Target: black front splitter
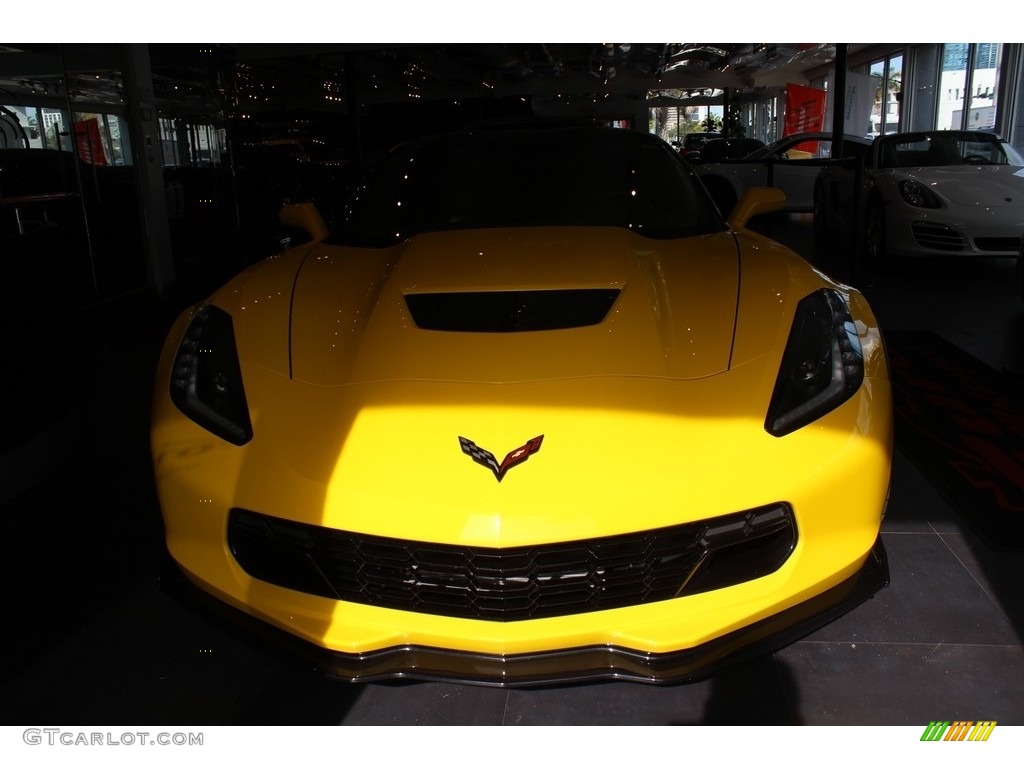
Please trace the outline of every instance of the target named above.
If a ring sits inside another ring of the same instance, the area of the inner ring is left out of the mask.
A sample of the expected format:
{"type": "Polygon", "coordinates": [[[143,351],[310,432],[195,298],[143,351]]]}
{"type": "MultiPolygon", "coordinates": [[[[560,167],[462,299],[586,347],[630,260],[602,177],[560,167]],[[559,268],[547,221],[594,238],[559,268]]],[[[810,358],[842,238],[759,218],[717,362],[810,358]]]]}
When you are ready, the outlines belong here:
{"type": "Polygon", "coordinates": [[[249,638],[257,638],[273,652],[283,651],[301,660],[326,677],[351,682],[368,682],[397,679],[433,680],[502,687],[536,686],[611,679],[657,684],[686,683],[708,678],[725,666],[779,650],[827,624],[861,604],[890,583],[886,554],[880,536],[861,569],[846,581],[813,598],[759,622],[695,648],[665,653],[650,653],[612,645],[587,646],[532,653],[505,655],[483,654],[414,645],[395,646],[362,654],[339,653],[316,646],[218,601],[179,576],[163,580],[168,590],[186,599],[204,613],[214,612],[240,626],[249,638]]]}

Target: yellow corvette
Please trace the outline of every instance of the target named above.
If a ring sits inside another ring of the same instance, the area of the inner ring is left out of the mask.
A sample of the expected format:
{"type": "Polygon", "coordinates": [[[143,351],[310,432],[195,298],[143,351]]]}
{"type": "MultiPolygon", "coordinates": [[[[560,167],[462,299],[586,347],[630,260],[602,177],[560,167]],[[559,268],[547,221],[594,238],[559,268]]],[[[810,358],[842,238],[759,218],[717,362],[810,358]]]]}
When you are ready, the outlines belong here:
{"type": "Polygon", "coordinates": [[[249,268],[175,322],[162,354],[155,387],[151,446],[169,553],[191,584],[310,655],[329,676],[358,682],[399,676],[516,686],[603,677],[659,682],[695,680],[734,660],[780,648],[858,604],[889,582],[880,529],[890,481],[892,430],[890,382],[878,324],[862,295],[813,269],[790,250],[745,228],[749,217],[781,207],[777,190],[751,190],[725,222],[683,160],[651,134],[593,126],[495,126],[424,139],[397,148],[357,190],[331,234],[309,207],[286,207],[282,220],[305,226],[312,239],[249,268]]]}

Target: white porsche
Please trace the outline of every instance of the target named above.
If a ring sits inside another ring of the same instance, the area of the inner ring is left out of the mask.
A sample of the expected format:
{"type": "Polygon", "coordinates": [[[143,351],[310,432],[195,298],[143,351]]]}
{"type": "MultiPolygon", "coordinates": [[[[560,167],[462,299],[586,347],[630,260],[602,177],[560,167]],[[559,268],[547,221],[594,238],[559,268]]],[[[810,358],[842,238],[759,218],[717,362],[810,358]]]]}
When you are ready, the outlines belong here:
{"type": "Polygon", "coordinates": [[[873,143],[863,169],[860,199],[854,199],[857,171],[849,165],[836,164],[823,169],[814,185],[814,226],[819,233],[848,232],[860,225],[869,263],[880,264],[888,257],[920,255],[943,256],[1016,257],[1024,227],[1024,159],[1009,143],[990,132],[936,130],[880,136],[873,143]]]}

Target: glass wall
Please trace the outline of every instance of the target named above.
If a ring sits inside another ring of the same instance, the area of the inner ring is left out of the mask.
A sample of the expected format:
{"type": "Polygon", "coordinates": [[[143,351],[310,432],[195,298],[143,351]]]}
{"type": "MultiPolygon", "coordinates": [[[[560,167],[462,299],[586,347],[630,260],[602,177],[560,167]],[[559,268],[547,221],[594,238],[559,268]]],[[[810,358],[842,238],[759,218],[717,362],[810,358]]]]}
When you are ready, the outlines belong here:
{"type": "Polygon", "coordinates": [[[907,65],[902,89],[903,97],[903,130],[913,131],[933,129],[937,106],[937,95],[939,79],[940,44],[926,44],[908,48],[906,59],[907,65]]]}
{"type": "Polygon", "coordinates": [[[68,307],[146,285],[147,276],[142,254],[138,196],[124,93],[125,46],[114,44],[20,44],[16,55],[7,56],[0,110],[4,121],[0,186],[0,234],[3,249],[19,263],[24,284],[45,285],[55,300],[68,307]]]}
{"type": "Polygon", "coordinates": [[[230,250],[231,235],[238,227],[232,180],[225,167],[227,143],[220,67],[231,65],[221,52],[184,45],[150,46],[145,60],[150,69],[145,79],[151,95],[144,111],[151,113],[158,135],[151,138],[163,171],[155,192],[148,179],[143,187],[133,151],[133,127],[125,94],[130,91],[129,72],[138,70],[138,46],[94,43],[54,44],[20,44],[0,62],[0,147],[0,251],[44,255],[20,260],[42,281],[59,282],[69,304],[135,290],[148,284],[147,231],[143,225],[141,196],[145,193],[147,209],[167,216],[171,248],[178,277],[188,270],[203,270],[230,250]]]}
{"type": "Polygon", "coordinates": [[[132,161],[127,123],[121,115],[107,112],[75,111],[70,119],[68,109],[12,104],[1,104],[0,109],[6,114],[8,122],[16,127],[19,138],[16,144],[8,142],[7,147],[19,146],[34,149],[54,149],[73,152],[71,127],[78,141],[77,148],[84,163],[100,165],[130,165],[132,161]]]}
{"type": "Polygon", "coordinates": [[[900,128],[904,54],[900,52],[869,64],[869,73],[874,81],[874,94],[871,114],[870,135],[875,136],[898,132],[900,128]]]}
{"type": "MultiPolygon", "coordinates": [[[[863,59],[850,69],[851,74],[871,78],[871,118],[865,128],[870,137],[901,131],[941,129],[966,129],[998,132],[1019,148],[1024,146],[1024,45],[995,43],[929,43],[888,50],[867,61],[863,59]]],[[[768,89],[743,100],[742,115],[747,127],[747,135],[769,142],[778,137],[785,119],[784,100],[768,89]]],[[[810,87],[829,90],[833,73],[818,71],[807,83],[810,87]]]]}
{"type": "Polygon", "coordinates": [[[777,92],[762,96],[751,105],[753,125],[753,131],[750,137],[758,139],[768,144],[780,138],[779,128],[780,98],[777,92]]]}
{"type": "Polygon", "coordinates": [[[997,100],[1003,44],[998,43],[948,43],[942,45],[940,81],[938,91],[938,103],[934,127],[940,129],[997,130],[997,100]]]}
{"type": "Polygon", "coordinates": [[[161,117],[159,120],[162,158],[164,167],[198,167],[220,164],[226,145],[224,129],[209,123],[196,123],[185,119],[161,117]]]}
{"type": "Polygon", "coordinates": [[[1004,138],[1010,141],[1018,151],[1024,153],[1024,45],[1007,45],[1004,51],[1003,68],[1008,75],[1002,79],[1003,89],[1000,129],[1004,138]]]}

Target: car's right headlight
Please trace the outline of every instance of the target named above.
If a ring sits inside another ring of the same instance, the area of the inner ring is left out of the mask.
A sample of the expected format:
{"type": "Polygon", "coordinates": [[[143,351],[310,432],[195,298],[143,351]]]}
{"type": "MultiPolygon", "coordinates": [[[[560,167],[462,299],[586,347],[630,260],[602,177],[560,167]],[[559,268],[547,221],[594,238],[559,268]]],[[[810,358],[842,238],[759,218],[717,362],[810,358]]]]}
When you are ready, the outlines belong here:
{"type": "Polygon", "coordinates": [[[864,365],[862,347],[846,302],[838,290],[821,289],[803,298],[798,304],[769,407],[765,427],[770,434],[780,437],[808,424],[834,409],[854,395],[863,381],[864,365]]]}
{"type": "Polygon", "coordinates": [[[915,180],[904,180],[899,183],[898,187],[901,195],[905,202],[915,207],[936,209],[941,207],[941,202],[937,194],[932,190],[923,184],[915,180]]]}
{"type": "Polygon", "coordinates": [[[190,322],[174,359],[170,385],[170,399],[184,414],[201,426],[218,436],[236,445],[243,445],[252,439],[253,432],[244,390],[231,317],[227,312],[212,304],[199,310],[190,322]]]}

